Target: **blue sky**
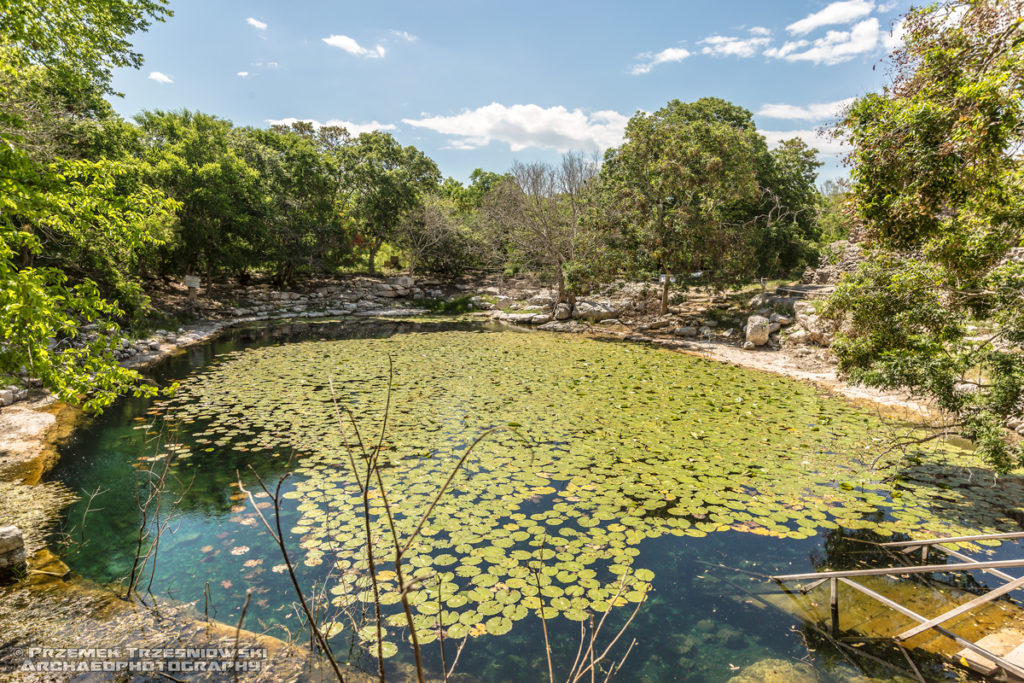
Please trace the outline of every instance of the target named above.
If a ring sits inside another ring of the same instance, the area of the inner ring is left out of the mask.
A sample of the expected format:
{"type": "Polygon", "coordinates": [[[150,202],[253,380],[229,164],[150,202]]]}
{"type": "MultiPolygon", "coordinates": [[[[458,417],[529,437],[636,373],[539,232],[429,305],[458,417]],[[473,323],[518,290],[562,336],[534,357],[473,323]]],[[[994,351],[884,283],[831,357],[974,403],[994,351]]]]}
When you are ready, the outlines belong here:
{"type": "Polygon", "coordinates": [[[241,125],[263,126],[293,118],[343,124],[354,133],[378,127],[430,154],[444,174],[465,181],[475,167],[504,172],[513,161],[555,160],[566,150],[600,151],[620,142],[625,121],[638,110],[653,111],[672,99],[691,101],[704,96],[720,97],[750,109],[769,143],[799,135],[822,151],[822,179],[844,175],[839,143],[814,137],[817,129],[831,121],[846,99],[879,89],[887,78],[884,57],[899,40],[899,16],[909,8],[909,0],[772,0],[685,0],[629,3],[598,0],[501,3],[471,2],[352,2],[317,0],[288,3],[245,0],[170,0],[175,16],[137,36],[134,44],[146,59],[142,69],[117,71],[113,86],[125,95],[113,103],[121,115],[130,116],[144,109],[193,109],[217,115],[241,125]]]}

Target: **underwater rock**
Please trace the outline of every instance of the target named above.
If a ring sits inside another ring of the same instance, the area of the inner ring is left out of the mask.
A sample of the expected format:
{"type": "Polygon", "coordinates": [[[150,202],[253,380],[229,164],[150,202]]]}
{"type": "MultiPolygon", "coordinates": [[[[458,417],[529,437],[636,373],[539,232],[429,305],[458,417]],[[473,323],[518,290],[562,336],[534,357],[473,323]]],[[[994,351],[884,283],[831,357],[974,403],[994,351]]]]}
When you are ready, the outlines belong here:
{"type": "Polygon", "coordinates": [[[29,569],[28,583],[33,584],[47,583],[65,578],[70,572],[69,567],[48,549],[44,548],[35,552],[28,561],[29,569]]]}
{"type": "Polygon", "coordinates": [[[768,342],[771,331],[771,325],[768,319],[762,316],[754,315],[748,319],[745,329],[745,334],[746,340],[756,346],[760,346],[764,345],[768,342]]]}
{"type": "Polygon", "coordinates": [[[817,679],[811,666],[801,663],[779,659],[765,659],[747,667],[739,674],[729,679],[728,683],[816,683],[817,679]]]}

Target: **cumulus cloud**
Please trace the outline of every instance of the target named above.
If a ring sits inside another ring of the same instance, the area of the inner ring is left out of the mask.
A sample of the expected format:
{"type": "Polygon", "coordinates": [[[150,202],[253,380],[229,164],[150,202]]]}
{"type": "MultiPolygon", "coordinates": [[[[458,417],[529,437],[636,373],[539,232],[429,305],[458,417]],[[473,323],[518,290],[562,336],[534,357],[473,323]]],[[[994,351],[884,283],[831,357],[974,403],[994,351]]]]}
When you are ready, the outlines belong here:
{"type": "Polygon", "coordinates": [[[759,131],[765,138],[770,148],[778,147],[782,141],[794,138],[802,139],[809,147],[816,148],[821,156],[835,156],[849,152],[851,148],[845,141],[832,138],[829,134],[823,134],[816,130],[810,129],[803,129],[790,131],[769,131],[763,130],[759,131]]]}
{"type": "Polygon", "coordinates": [[[414,42],[418,40],[418,36],[411,34],[407,31],[391,30],[391,34],[397,38],[404,40],[408,42],[414,42]]]}
{"type": "Polygon", "coordinates": [[[148,78],[162,84],[171,84],[174,82],[172,77],[168,75],[162,73],[158,71],[154,71],[149,74],[148,78]]]}
{"type": "Polygon", "coordinates": [[[425,117],[418,119],[403,119],[404,123],[452,137],[451,145],[458,149],[475,149],[496,141],[507,144],[513,152],[531,147],[550,149],[562,152],[572,150],[602,150],[620,144],[628,117],[614,111],[599,111],[588,114],[579,109],[569,110],[562,106],[544,108],[534,104],[505,106],[497,102],[472,110],[467,110],[457,115],[425,117]]]}
{"type": "Polygon", "coordinates": [[[651,71],[654,66],[665,63],[678,62],[684,60],[692,54],[684,48],[668,48],[655,54],[649,53],[638,55],[638,58],[647,59],[645,63],[635,65],[631,71],[634,75],[647,73],[651,71]]]}
{"type": "Polygon", "coordinates": [[[873,0],[843,0],[829,4],[823,9],[785,27],[791,34],[802,35],[820,27],[839,24],[849,24],[870,14],[875,6],[873,0]]]}
{"type": "Polygon", "coordinates": [[[771,30],[765,27],[756,26],[749,29],[749,31],[752,35],[761,36],[767,36],[771,34],[771,30]]]}
{"type": "Polygon", "coordinates": [[[239,77],[244,78],[248,76],[249,76],[249,72],[245,71],[240,71],[235,74],[239,77]]]}
{"type": "Polygon", "coordinates": [[[797,120],[821,120],[836,117],[856,99],[852,97],[831,102],[811,104],[804,107],[785,104],[765,104],[758,110],[757,115],[769,118],[797,120]]]}
{"type": "Polygon", "coordinates": [[[380,58],[384,57],[386,53],[386,49],[379,44],[371,49],[362,46],[354,39],[344,35],[333,35],[322,39],[325,44],[344,50],[352,55],[369,58],[380,58]]]}
{"type": "Polygon", "coordinates": [[[245,22],[259,31],[264,31],[268,28],[267,24],[252,17],[248,17],[245,22]]]}
{"type": "Polygon", "coordinates": [[[829,31],[824,37],[816,39],[808,49],[804,49],[810,44],[806,41],[787,42],[780,48],[774,48],[764,51],[767,56],[792,62],[807,61],[832,65],[851,60],[857,56],[874,50],[880,43],[879,21],[873,17],[857,24],[849,31],[829,31]]]}
{"type": "Polygon", "coordinates": [[[362,133],[376,130],[385,131],[396,130],[395,124],[387,124],[381,123],[375,120],[365,123],[356,123],[339,119],[330,119],[323,123],[314,119],[301,119],[293,117],[279,119],[269,119],[265,121],[271,125],[278,125],[289,126],[300,121],[312,124],[313,128],[319,128],[323,126],[329,126],[344,127],[351,135],[356,136],[362,133]]]}
{"type": "Polygon", "coordinates": [[[729,36],[713,35],[702,40],[697,43],[705,46],[701,49],[703,54],[721,57],[728,56],[745,57],[751,57],[758,53],[761,49],[769,44],[770,39],[763,34],[757,33],[752,38],[742,38],[729,36]]]}

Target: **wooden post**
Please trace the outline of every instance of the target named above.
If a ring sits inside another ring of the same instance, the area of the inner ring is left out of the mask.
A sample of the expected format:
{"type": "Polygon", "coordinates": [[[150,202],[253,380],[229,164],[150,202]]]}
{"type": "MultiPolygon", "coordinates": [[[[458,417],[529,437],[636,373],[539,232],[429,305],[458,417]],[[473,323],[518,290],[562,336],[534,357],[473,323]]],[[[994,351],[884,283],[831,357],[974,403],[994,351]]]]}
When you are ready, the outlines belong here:
{"type": "Polygon", "coordinates": [[[838,581],[835,577],[829,579],[830,589],[830,604],[831,626],[831,635],[836,639],[839,634],[839,618],[838,595],[838,581]]]}

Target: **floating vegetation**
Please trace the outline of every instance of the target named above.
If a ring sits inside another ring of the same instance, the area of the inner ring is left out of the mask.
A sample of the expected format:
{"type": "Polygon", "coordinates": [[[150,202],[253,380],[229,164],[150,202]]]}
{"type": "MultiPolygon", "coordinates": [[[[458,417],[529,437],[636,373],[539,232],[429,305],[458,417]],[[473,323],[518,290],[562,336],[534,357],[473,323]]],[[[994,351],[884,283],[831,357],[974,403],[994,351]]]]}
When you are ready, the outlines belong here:
{"type": "MultiPolygon", "coordinates": [[[[409,595],[420,643],[431,642],[441,629],[450,637],[507,634],[523,618],[585,620],[588,614],[643,601],[658,581],[653,570],[634,564],[642,541],[669,535],[695,537],[731,530],[781,539],[806,539],[833,528],[866,529],[882,537],[899,533],[922,537],[1005,530],[1024,499],[1016,477],[994,482],[966,452],[937,443],[907,455],[902,477],[890,482],[891,471],[871,471],[869,465],[889,445],[876,417],[799,382],[646,347],[534,334],[430,331],[377,339],[312,341],[234,351],[183,382],[176,396],[156,404],[153,414],[169,432],[186,424],[196,448],[175,450],[175,467],[200,467],[204,458],[220,458],[225,451],[295,457],[296,482],[285,496],[293,507],[290,544],[297,564],[329,570],[329,593],[334,606],[363,608],[374,600],[365,551],[361,489],[351,473],[350,448],[364,471],[355,430],[346,422],[339,426],[333,401],[353,415],[361,438],[373,444],[381,431],[387,388],[387,356],[394,357],[394,385],[381,454],[382,474],[400,542],[408,538],[464,449],[488,428],[510,427],[479,444],[406,555],[406,569],[419,583],[409,595]]],[[[388,562],[394,551],[380,490],[373,485],[369,502],[388,653],[406,624],[396,577],[388,562]]],[[[235,524],[253,526],[256,518],[238,493],[231,495],[235,524]]],[[[246,546],[234,546],[241,571],[265,572],[246,546]]],[[[375,649],[376,628],[359,631],[360,640],[375,649]]],[[[285,570],[275,559],[266,563],[275,574],[285,570]]]]}

